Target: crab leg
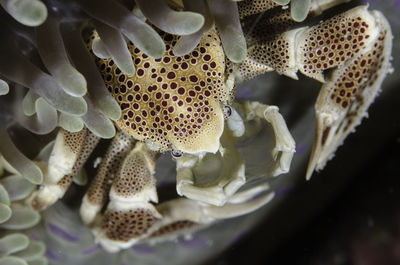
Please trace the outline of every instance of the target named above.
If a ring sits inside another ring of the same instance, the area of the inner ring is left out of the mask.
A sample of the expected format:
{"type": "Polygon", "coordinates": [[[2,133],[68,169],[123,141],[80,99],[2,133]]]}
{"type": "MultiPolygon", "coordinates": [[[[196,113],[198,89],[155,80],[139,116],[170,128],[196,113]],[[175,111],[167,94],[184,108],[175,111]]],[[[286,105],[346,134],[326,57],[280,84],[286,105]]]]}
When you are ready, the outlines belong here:
{"type": "Polygon", "coordinates": [[[144,143],[138,142],[133,150],[129,153],[120,166],[118,173],[112,184],[110,192],[110,201],[103,216],[99,226],[94,228],[94,232],[96,239],[103,247],[112,252],[117,251],[122,248],[128,248],[145,235],[147,231],[153,224],[161,216],[155,208],[149,201],[158,202],[154,176],[155,164],[157,153],[149,150],[144,143]]]}
{"type": "MultiPolygon", "coordinates": [[[[297,79],[296,71],[297,71],[296,65],[287,65],[291,58],[295,58],[296,44],[296,35],[299,31],[297,30],[287,31],[298,23],[292,19],[290,8],[284,8],[271,0],[250,0],[248,1],[242,1],[238,3],[239,12],[244,19],[242,25],[249,48],[247,58],[240,64],[236,66],[237,77],[237,81],[240,82],[251,79],[261,74],[276,70],[279,74],[283,74],[295,79],[297,79]],[[258,14],[258,16],[253,15],[258,14]]],[[[315,16],[320,14],[325,10],[337,5],[351,1],[349,0],[312,0],[309,12],[309,16],[315,16]]],[[[308,30],[308,27],[302,27],[300,31],[308,30]]]]}
{"type": "Polygon", "coordinates": [[[269,189],[267,185],[261,185],[236,194],[231,198],[227,202],[224,206],[217,206],[211,205],[197,201],[183,198],[171,200],[163,203],[157,206],[157,210],[162,214],[163,218],[157,221],[149,231],[148,236],[145,240],[152,243],[167,240],[173,239],[182,234],[189,235],[195,231],[218,220],[235,217],[247,214],[256,210],[268,203],[274,196],[274,192],[265,192],[269,189]]]}
{"type": "MultiPolygon", "coordinates": [[[[244,135],[246,129],[243,120],[235,109],[231,108],[231,114],[227,121],[225,130],[221,138],[221,146],[218,153],[214,155],[208,153],[205,157],[198,158],[197,156],[187,155],[177,159],[177,191],[179,195],[185,196],[191,199],[217,206],[223,206],[236,192],[246,182],[244,161],[240,156],[235,146],[237,139],[244,135]],[[212,176],[211,172],[217,172],[218,176],[212,176]],[[208,181],[204,181],[204,179],[212,179],[208,181]]],[[[276,143],[272,153],[273,158],[276,162],[271,170],[270,175],[275,176],[288,172],[295,149],[295,142],[289,131],[283,118],[279,112],[277,106],[270,106],[255,102],[243,102],[242,107],[246,120],[263,119],[267,120],[271,125],[274,131],[276,143]]]]}
{"type": "Polygon", "coordinates": [[[28,200],[29,205],[36,210],[43,210],[55,203],[58,199],[62,198],[71,184],[74,177],[82,167],[86,161],[88,157],[99,141],[100,139],[85,128],[78,132],[73,133],[62,129],[61,128],[56,138],[55,144],[49,159],[47,170],[44,177],[44,182],[41,188],[33,193],[28,200]]]}
{"type": "Polygon", "coordinates": [[[317,133],[311,158],[307,172],[307,178],[309,179],[314,169],[322,169],[326,162],[349,133],[359,124],[367,109],[377,94],[385,76],[390,70],[390,59],[392,40],[392,36],[388,22],[379,12],[367,10],[367,6],[360,6],[338,15],[311,28],[306,27],[297,29],[278,35],[274,39],[261,44],[255,44],[249,52],[249,58],[264,67],[275,69],[279,74],[283,74],[296,79],[298,70],[305,75],[324,83],[316,103],[317,133]],[[326,79],[322,72],[336,67],[326,79]]]}
{"type": "Polygon", "coordinates": [[[80,210],[80,214],[85,224],[91,224],[95,219],[95,218],[107,201],[109,192],[113,181],[117,174],[118,169],[122,161],[134,146],[135,141],[132,137],[128,136],[119,130],[113,139],[100,164],[99,169],[95,177],[92,181],[87,192],[83,198],[80,210]]]}
{"type": "MultiPolygon", "coordinates": [[[[262,12],[268,11],[272,9],[280,9],[282,13],[286,12],[290,14],[290,9],[286,8],[276,3],[272,0],[246,0],[238,2],[238,7],[240,19],[242,19],[245,17],[261,13],[262,12]]],[[[337,5],[351,1],[349,0],[311,0],[310,13],[320,14],[325,10],[337,5]]]]}
{"type": "Polygon", "coordinates": [[[185,155],[177,160],[177,193],[182,196],[185,196],[191,199],[200,201],[217,206],[223,206],[229,198],[245,183],[245,169],[243,160],[240,157],[234,144],[235,140],[231,132],[226,128],[221,138],[221,146],[218,154],[208,154],[203,158],[191,155],[185,155]],[[213,176],[211,172],[218,172],[218,176],[213,176]]]}
{"type": "MultiPolygon", "coordinates": [[[[297,79],[297,70],[307,76],[315,79],[321,82],[325,81],[323,71],[336,67],[360,53],[376,38],[378,33],[374,16],[367,10],[367,6],[360,6],[338,15],[319,24],[310,28],[304,27],[296,29],[277,35],[271,40],[264,42],[255,44],[249,48],[248,57],[254,64],[258,64],[269,70],[273,69],[279,73],[295,79],[297,79]]],[[[239,72],[239,79],[245,79],[246,72],[239,72]]],[[[239,71],[242,67],[239,64],[239,71]]]]}
{"type": "Polygon", "coordinates": [[[256,118],[264,119],[270,123],[274,132],[275,138],[275,146],[272,151],[272,155],[276,163],[271,172],[271,176],[277,176],[281,174],[289,172],[291,162],[295,151],[295,142],[289,131],[285,122],[282,116],[279,112],[278,107],[274,106],[265,105],[258,102],[247,101],[243,103],[246,119],[247,120],[252,120],[256,118]]]}
{"type": "Polygon", "coordinates": [[[322,87],[315,106],[317,119],[316,132],[316,136],[312,153],[307,172],[307,180],[311,177],[314,169],[318,170],[323,168],[325,164],[333,155],[336,149],[361,121],[363,117],[367,117],[367,109],[372,102],[379,91],[381,85],[387,73],[391,71],[390,61],[390,57],[392,45],[392,36],[389,24],[382,14],[376,11],[371,12],[376,24],[374,38],[366,44],[366,48],[362,52],[333,71],[330,77],[322,87]]]}

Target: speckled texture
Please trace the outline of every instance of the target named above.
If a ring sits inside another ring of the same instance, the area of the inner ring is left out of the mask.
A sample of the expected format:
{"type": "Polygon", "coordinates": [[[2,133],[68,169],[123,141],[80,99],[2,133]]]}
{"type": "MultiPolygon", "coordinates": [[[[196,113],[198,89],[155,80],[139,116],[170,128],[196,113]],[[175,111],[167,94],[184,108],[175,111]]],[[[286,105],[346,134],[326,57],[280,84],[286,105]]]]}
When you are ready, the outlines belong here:
{"type": "Polygon", "coordinates": [[[121,107],[122,117],[116,123],[122,130],[140,140],[147,140],[158,146],[161,151],[171,150],[171,146],[176,149],[186,152],[193,153],[209,148],[205,146],[206,139],[217,138],[222,134],[223,124],[222,112],[218,103],[227,99],[228,94],[224,87],[225,67],[225,61],[220,40],[214,29],[205,35],[200,43],[191,54],[183,56],[174,56],[172,50],[177,38],[168,34],[162,34],[167,46],[167,50],[164,56],[159,59],[150,58],[133,45],[129,43],[129,48],[137,70],[133,76],[127,76],[109,59],[95,59],[108,88],[121,107]]]}

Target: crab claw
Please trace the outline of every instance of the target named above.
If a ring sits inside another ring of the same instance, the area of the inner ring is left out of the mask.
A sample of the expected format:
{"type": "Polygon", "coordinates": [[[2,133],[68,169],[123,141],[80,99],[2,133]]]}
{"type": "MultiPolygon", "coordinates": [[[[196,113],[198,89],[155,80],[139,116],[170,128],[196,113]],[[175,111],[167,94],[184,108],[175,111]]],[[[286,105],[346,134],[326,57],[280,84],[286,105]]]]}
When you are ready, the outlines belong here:
{"type": "Polygon", "coordinates": [[[389,24],[382,14],[376,11],[368,11],[364,6],[361,10],[374,18],[374,23],[368,24],[359,17],[353,22],[353,38],[356,42],[365,43],[364,49],[333,71],[324,85],[323,85],[315,106],[317,122],[316,127],[316,137],[310,161],[308,166],[306,178],[310,179],[313,171],[322,169],[327,161],[332,157],[336,149],[343,141],[346,137],[361,121],[363,117],[367,116],[367,109],[378,93],[381,85],[387,73],[391,71],[390,58],[392,43],[392,36],[389,24]],[[361,30],[365,27],[373,33],[369,38],[357,39],[356,31],[361,30]]]}

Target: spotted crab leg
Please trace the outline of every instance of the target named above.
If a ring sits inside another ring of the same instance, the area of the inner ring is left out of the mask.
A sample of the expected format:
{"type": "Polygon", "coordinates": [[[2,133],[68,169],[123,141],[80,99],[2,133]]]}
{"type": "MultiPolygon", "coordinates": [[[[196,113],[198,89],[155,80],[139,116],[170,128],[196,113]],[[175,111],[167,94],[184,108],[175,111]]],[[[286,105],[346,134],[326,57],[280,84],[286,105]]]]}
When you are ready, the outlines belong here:
{"type": "MultiPolygon", "coordinates": [[[[248,0],[238,2],[239,13],[241,17],[243,30],[245,34],[247,43],[249,48],[247,57],[243,62],[236,66],[237,78],[237,82],[240,82],[251,79],[261,74],[275,70],[279,73],[297,79],[294,71],[285,71],[285,65],[289,56],[293,59],[296,48],[293,44],[297,42],[290,39],[295,39],[297,30],[289,31],[294,25],[299,24],[291,16],[290,8],[285,8],[271,0],[248,0]],[[289,55],[283,51],[290,49],[289,55]],[[289,39],[289,43],[285,42],[289,39]]],[[[308,16],[315,16],[332,7],[349,1],[351,0],[312,0],[308,16]]]]}
{"type": "Polygon", "coordinates": [[[134,147],[135,141],[133,138],[120,131],[118,131],[112,141],[100,163],[98,171],[91,183],[86,193],[83,198],[80,210],[80,214],[83,221],[86,225],[92,224],[96,217],[102,208],[107,202],[110,189],[114,179],[116,178],[121,162],[134,147]]]}
{"type": "MultiPolygon", "coordinates": [[[[333,155],[336,149],[361,121],[363,117],[367,117],[367,109],[378,93],[382,83],[387,73],[391,71],[390,61],[392,44],[392,36],[389,24],[383,15],[377,11],[372,11],[368,14],[374,19],[369,23],[364,21],[361,16],[352,24],[354,31],[363,29],[362,25],[367,25],[371,30],[371,34],[370,41],[365,40],[365,48],[354,57],[343,65],[334,70],[327,81],[322,87],[315,106],[317,123],[316,128],[316,136],[312,153],[307,172],[307,180],[311,177],[314,169],[318,170],[323,168],[326,163],[333,155]]],[[[364,41],[360,38],[356,41],[364,41]]]]}
{"type": "Polygon", "coordinates": [[[114,252],[129,247],[142,238],[157,219],[162,218],[156,209],[149,201],[158,202],[154,176],[155,164],[157,153],[149,150],[145,143],[137,142],[135,147],[124,159],[112,184],[109,196],[110,201],[104,214],[98,224],[95,224],[93,231],[97,240],[107,251],[114,252]]]}
{"type": "Polygon", "coordinates": [[[315,26],[298,28],[278,35],[273,39],[266,42],[253,45],[250,49],[248,57],[265,66],[273,69],[279,73],[298,80],[297,73],[298,71],[307,76],[315,79],[321,82],[325,82],[323,71],[336,67],[342,64],[346,61],[354,57],[361,51],[365,49],[371,41],[376,38],[377,34],[375,23],[375,19],[367,9],[367,6],[360,6],[338,15],[315,26]]]}
{"type": "Polygon", "coordinates": [[[317,134],[307,174],[308,179],[311,175],[314,169],[321,169],[333,154],[336,149],[366,114],[367,109],[377,94],[385,76],[390,70],[390,60],[392,37],[389,25],[383,15],[376,11],[368,11],[366,6],[359,6],[312,27],[303,27],[280,34],[273,39],[261,44],[255,44],[249,52],[249,58],[266,67],[273,68],[279,73],[297,79],[298,70],[303,74],[324,83],[316,104],[317,128],[317,134]],[[323,72],[330,69],[334,69],[328,77],[324,76],[323,72]]]}
{"type": "Polygon", "coordinates": [[[149,231],[148,235],[145,241],[152,243],[174,239],[181,235],[185,235],[189,236],[198,229],[211,224],[219,220],[224,219],[231,218],[247,214],[256,210],[265,205],[272,200],[274,196],[274,192],[267,192],[269,186],[265,185],[261,185],[235,194],[232,198],[230,198],[224,206],[216,206],[184,198],[176,199],[165,202],[157,206],[157,210],[162,214],[163,218],[158,220],[149,231]]]}
{"type": "Polygon", "coordinates": [[[34,210],[43,210],[54,204],[58,199],[62,198],[69,187],[72,183],[74,176],[76,176],[99,141],[100,139],[85,128],[80,131],[75,133],[60,129],[60,130],[56,138],[55,144],[49,159],[47,169],[44,178],[43,185],[28,198],[28,203],[34,210]]]}
{"type": "MultiPolygon", "coordinates": [[[[238,8],[240,19],[263,12],[273,9],[277,8],[283,10],[280,12],[286,12],[290,14],[290,9],[284,7],[276,3],[272,0],[247,0],[238,2],[238,8]]],[[[310,6],[310,13],[320,14],[325,10],[337,5],[351,1],[352,0],[312,0],[310,6]]]]}

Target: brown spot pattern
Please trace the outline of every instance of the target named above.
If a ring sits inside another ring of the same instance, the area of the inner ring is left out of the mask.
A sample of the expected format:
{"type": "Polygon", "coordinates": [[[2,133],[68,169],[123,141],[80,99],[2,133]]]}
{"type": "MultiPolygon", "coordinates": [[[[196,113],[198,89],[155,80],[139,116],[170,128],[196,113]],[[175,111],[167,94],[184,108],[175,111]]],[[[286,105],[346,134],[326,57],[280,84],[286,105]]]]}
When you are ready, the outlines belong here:
{"type": "Polygon", "coordinates": [[[238,9],[240,18],[251,15],[259,13],[280,6],[271,0],[244,0],[246,1],[242,1],[238,2],[238,9]]]}
{"type": "Polygon", "coordinates": [[[261,18],[257,15],[247,17],[243,19],[242,24],[243,31],[246,37],[246,41],[249,46],[256,44],[263,44],[266,42],[271,41],[277,34],[281,34],[297,23],[291,18],[290,9],[284,9],[280,6],[273,8],[268,10],[263,14],[261,18]]]}
{"type": "Polygon", "coordinates": [[[116,211],[108,210],[105,212],[101,227],[103,231],[106,231],[106,235],[109,239],[117,241],[127,241],[133,238],[137,238],[146,233],[149,228],[153,225],[155,219],[150,210],[138,208],[127,211],[116,211]]]}
{"type": "Polygon", "coordinates": [[[216,113],[219,103],[227,97],[224,87],[225,59],[220,40],[215,30],[210,30],[202,39],[200,43],[189,55],[175,56],[172,51],[178,37],[160,32],[165,41],[167,50],[164,56],[159,59],[154,59],[147,56],[131,43],[128,45],[135,63],[136,71],[134,75],[128,77],[120,71],[111,59],[95,59],[110,92],[115,98],[121,107],[122,113],[121,119],[116,122],[119,128],[139,140],[149,140],[156,144],[163,151],[170,150],[172,143],[188,143],[195,142],[196,138],[213,131],[219,118],[216,113]]]}
{"type": "Polygon", "coordinates": [[[288,62],[290,58],[289,52],[290,52],[289,42],[281,35],[277,35],[273,40],[267,42],[263,45],[257,45],[251,52],[250,57],[256,61],[274,69],[278,74],[284,74],[288,69],[288,62]]]}
{"type": "Polygon", "coordinates": [[[95,177],[92,181],[86,194],[89,201],[93,204],[102,206],[106,203],[111,186],[113,181],[118,173],[120,164],[127,154],[131,151],[134,146],[134,140],[132,137],[128,136],[121,132],[117,132],[106,152],[101,162],[97,173],[95,177]]]}
{"type": "Polygon", "coordinates": [[[196,225],[196,223],[188,220],[183,220],[181,221],[177,221],[167,225],[163,226],[154,232],[148,237],[152,238],[162,236],[166,234],[172,233],[177,231],[192,227],[196,225]]]}
{"type": "Polygon", "coordinates": [[[85,132],[85,136],[83,141],[82,148],[76,161],[72,169],[71,175],[66,175],[56,184],[66,190],[71,184],[73,180],[73,179],[78,173],[80,169],[81,169],[93,150],[96,146],[100,139],[100,138],[92,133],[86,128],[82,129],[84,130],[81,130],[85,132]]]}
{"type": "Polygon", "coordinates": [[[348,59],[353,57],[361,51],[365,47],[366,43],[370,37],[369,25],[361,16],[350,16],[351,13],[345,13],[336,16],[309,29],[306,33],[300,45],[299,49],[302,51],[299,58],[300,68],[299,70],[304,74],[311,77],[316,78],[325,70],[340,65],[348,59]]]}
{"type": "Polygon", "coordinates": [[[147,187],[151,187],[155,185],[154,177],[146,166],[146,162],[143,154],[135,153],[137,154],[128,156],[124,162],[125,167],[120,171],[118,178],[113,185],[113,189],[119,196],[124,197],[129,197],[137,194],[147,187]]]}
{"type": "Polygon", "coordinates": [[[82,148],[84,140],[86,136],[86,129],[82,129],[81,131],[77,132],[71,132],[64,130],[62,130],[62,137],[63,135],[65,145],[69,147],[72,152],[76,154],[79,154],[82,148]]]}
{"type": "Polygon", "coordinates": [[[372,50],[359,55],[351,62],[337,79],[333,86],[329,101],[340,106],[340,108],[348,110],[345,118],[343,122],[339,127],[336,133],[340,130],[346,132],[353,127],[353,117],[357,117],[361,115],[361,108],[364,104],[364,99],[363,94],[366,88],[373,86],[377,79],[379,74],[378,70],[382,68],[383,63],[385,59],[383,55],[385,38],[387,37],[387,31],[383,31],[372,45],[372,50]]]}

